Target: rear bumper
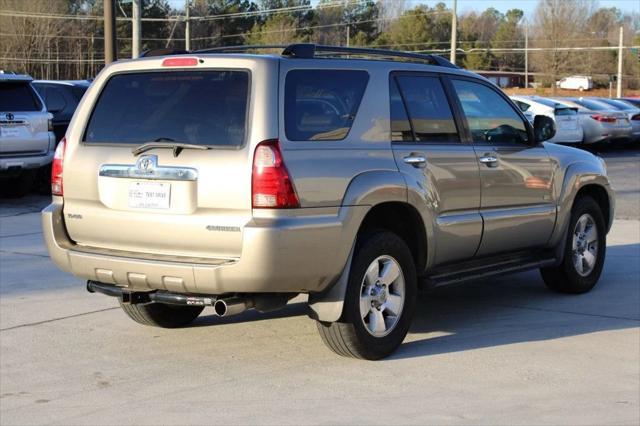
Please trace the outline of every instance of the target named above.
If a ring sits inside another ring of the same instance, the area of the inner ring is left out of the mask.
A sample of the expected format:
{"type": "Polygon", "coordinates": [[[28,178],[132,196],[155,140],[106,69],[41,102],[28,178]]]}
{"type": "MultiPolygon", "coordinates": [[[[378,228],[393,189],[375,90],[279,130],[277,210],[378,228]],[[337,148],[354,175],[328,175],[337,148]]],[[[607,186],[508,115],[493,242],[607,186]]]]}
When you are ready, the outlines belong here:
{"type": "Polygon", "coordinates": [[[8,173],[13,174],[22,170],[29,169],[36,169],[50,164],[53,160],[55,148],[55,137],[53,132],[48,132],[48,143],[45,139],[42,144],[47,143],[47,151],[36,152],[32,153],[18,153],[14,154],[10,153],[4,153],[0,154],[0,173],[4,174],[8,173]]]}
{"type": "Polygon", "coordinates": [[[45,242],[51,258],[63,270],[85,279],[116,285],[134,291],[166,290],[174,292],[217,295],[228,293],[290,293],[322,291],[336,280],[344,267],[356,235],[358,226],[367,211],[366,207],[342,207],[337,214],[254,219],[244,230],[242,257],[235,259],[212,259],[207,263],[189,261],[142,258],[107,250],[88,250],[72,242],[65,231],[61,197],[54,197],[54,202],[42,211],[42,223],[45,242]]]}
{"type": "Polygon", "coordinates": [[[0,173],[11,173],[27,169],[36,169],[52,163],[54,152],[50,151],[42,155],[12,156],[0,156],[0,173]]]}

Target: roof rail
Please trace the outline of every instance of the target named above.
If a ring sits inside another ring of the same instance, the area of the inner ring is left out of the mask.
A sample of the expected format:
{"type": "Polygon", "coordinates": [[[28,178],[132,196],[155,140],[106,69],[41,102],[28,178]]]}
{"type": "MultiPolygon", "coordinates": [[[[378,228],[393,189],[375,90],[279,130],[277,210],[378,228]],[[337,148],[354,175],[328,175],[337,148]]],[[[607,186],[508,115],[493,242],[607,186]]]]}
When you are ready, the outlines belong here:
{"type": "Polygon", "coordinates": [[[411,59],[429,63],[429,64],[453,68],[460,68],[443,58],[436,55],[373,48],[349,47],[321,45],[307,44],[293,44],[286,47],[282,54],[284,56],[289,56],[303,58],[325,57],[334,54],[339,56],[348,55],[376,56],[381,57],[411,59]],[[320,53],[320,55],[315,54],[320,53]]]}
{"type": "Polygon", "coordinates": [[[307,59],[337,56],[337,57],[349,55],[390,58],[399,58],[425,62],[433,65],[451,68],[459,68],[459,67],[440,56],[435,55],[373,48],[350,47],[319,45],[304,43],[284,45],[249,45],[227,46],[200,49],[189,52],[183,50],[163,49],[154,49],[143,52],[142,57],[182,54],[195,53],[225,53],[242,52],[252,50],[277,49],[283,49],[281,55],[294,58],[307,59]]]}

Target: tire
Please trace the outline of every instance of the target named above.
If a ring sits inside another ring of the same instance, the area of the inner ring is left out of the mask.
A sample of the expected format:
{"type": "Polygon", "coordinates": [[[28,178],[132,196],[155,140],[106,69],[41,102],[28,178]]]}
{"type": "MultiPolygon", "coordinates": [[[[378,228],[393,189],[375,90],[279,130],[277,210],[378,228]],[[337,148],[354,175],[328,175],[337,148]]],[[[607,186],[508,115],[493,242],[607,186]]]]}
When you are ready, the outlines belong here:
{"type": "Polygon", "coordinates": [[[588,292],[596,285],[601,274],[606,254],[606,227],[602,211],[594,199],[588,196],[583,196],[575,201],[573,206],[568,230],[563,259],[561,264],[553,267],[541,268],[541,275],[547,287],[554,291],[569,294],[579,294],[588,292]],[[591,263],[592,255],[596,259],[591,263]],[[581,239],[581,235],[587,237],[581,239]]]}
{"type": "Polygon", "coordinates": [[[359,239],[352,262],[345,298],[342,318],[337,322],[330,323],[317,321],[317,327],[324,343],[333,351],[342,356],[373,360],[384,358],[394,352],[403,341],[409,329],[415,308],[417,289],[416,270],[411,253],[405,242],[397,235],[388,231],[377,231],[359,239]]]}
{"type": "Polygon", "coordinates": [[[120,302],[121,308],[131,319],[140,324],[165,328],[177,328],[185,326],[193,322],[205,307],[199,306],[181,306],[159,303],[137,304],[125,304],[120,302]]]}

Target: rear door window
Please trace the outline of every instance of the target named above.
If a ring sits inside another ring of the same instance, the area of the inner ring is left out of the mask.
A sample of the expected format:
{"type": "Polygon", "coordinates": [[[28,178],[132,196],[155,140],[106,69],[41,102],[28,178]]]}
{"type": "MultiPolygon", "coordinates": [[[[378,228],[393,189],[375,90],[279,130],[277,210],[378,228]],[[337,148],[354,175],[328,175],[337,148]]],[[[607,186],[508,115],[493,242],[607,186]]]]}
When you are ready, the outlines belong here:
{"type": "Polygon", "coordinates": [[[50,112],[60,112],[66,108],[67,104],[63,90],[57,87],[51,86],[46,87],[46,97],[45,101],[47,108],[50,112]]]}
{"type": "Polygon", "coordinates": [[[124,143],[139,144],[156,141],[164,141],[204,145],[237,147],[244,143],[249,89],[249,75],[248,71],[230,70],[188,71],[131,73],[115,75],[109,79],[98,99],[85,132],[85,143],[124,143]]]}
{"type": "Polygon", "coordinates": [[[292,70],[287,73],[285,84],[285,97],[284,108],[285,130],[287,138],[292,141],[334,140],[342,140],[346,137],[353,124],[369,78],[367,71],[351,70],[292,70]]]}
{"type": "Polygon", "coordinates": [[[452,83],[461,105],[473,137],[474,142],[479,143],[502,144],[525,143],[528,139],[527,129],[524,121],[511,105],[493,89],[483,84],[465,80],[452,79],[452,83]]]}
{"type": "Polygon", "coordinates": [[[33,88],[26,82],[2,82],[0,85],[0,111],[12,112],[16,111],[21,112],[40,111],[42,108],[33,88]]]}
{"type": "MultiPolygon", "coordinates": [[[[459,142],[459,138],[452,111],[439,78],[432,76],[414,76],[400,75],[394,77],[399,86],[403,100],[409,115],[412,129],[417,141],[440,143],[459,142]]],[[[391,99],[394,97],[392,85],[391,99]]]]}
{"type": "Polygon", "coordinates": [[[391,138],[392,141],[414,141],[413,133],[402,97],[398,88],[396,79],[392,77],[390,81],[390,116],[391,138]]]}

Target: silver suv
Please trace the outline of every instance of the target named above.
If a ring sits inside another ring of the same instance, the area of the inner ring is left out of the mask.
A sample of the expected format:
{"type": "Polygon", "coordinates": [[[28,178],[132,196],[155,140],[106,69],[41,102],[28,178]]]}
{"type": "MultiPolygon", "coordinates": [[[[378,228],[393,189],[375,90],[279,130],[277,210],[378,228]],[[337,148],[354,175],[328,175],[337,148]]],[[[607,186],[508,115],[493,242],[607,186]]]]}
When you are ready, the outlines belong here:
{"type": "Polygon", "coordinates": [[[0,177],[13,195],[22,195],[30,189],[38,170],[52,163],[56,140],[53,131],[52,114],[48,113],[44,103],[31,84],[32,80],[31,76],[4,73],[0,72],[0,177]]]}
{"type": "Polygon", "coordinates": [[[44,234],[50,255],[60,268],[88,280],[87,290],[117,296],[125,313],[139,323],[164,327],[187,326],[209,305],[221,317],[254,308],[262,312],[282,307],[296,294],[308,294],[309,311],[325,343],[338,354],[369,359],[386,357],[402,343],[412,320],[419,286],[434,286],[540,267],[544,281],[553,290],[568,293],[585,293],[597,283],[604,262],[607,234],[613,217],[614,199],[603,161],[587,152],[542,142],[554,136],[553,120],[539,115],[532,126],[507,96],[484,78],[458,68],[439,57],[401,52],[292,44],[279,55],[237,54],[238,48],[213,49],[113,63],[101,72],[79,105],[53,164],[53,203],[42,212],[44,234]]]}

